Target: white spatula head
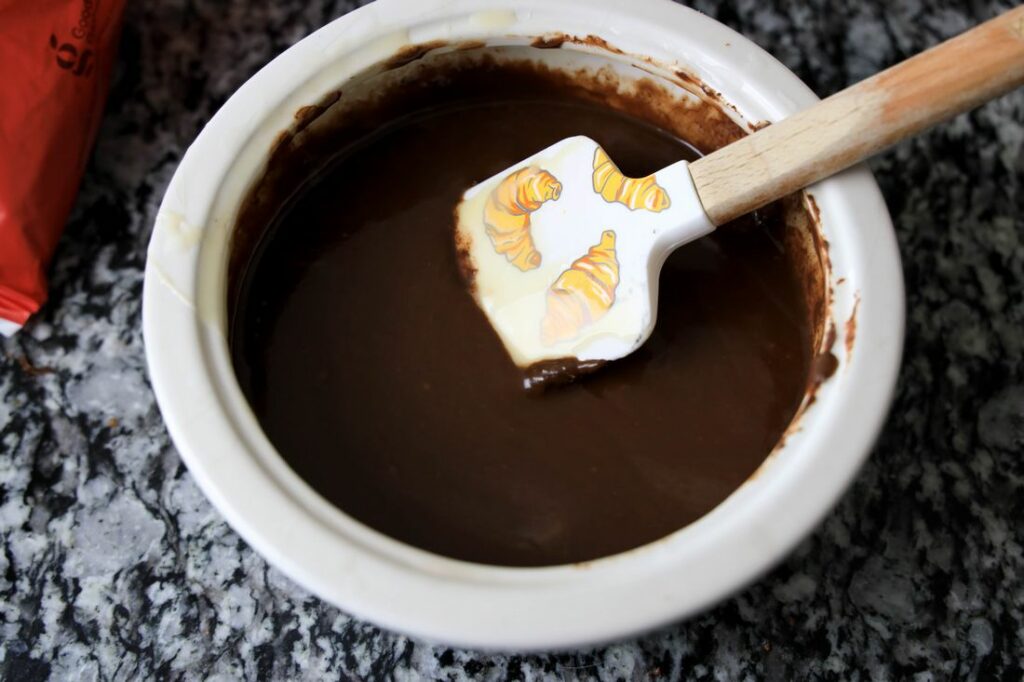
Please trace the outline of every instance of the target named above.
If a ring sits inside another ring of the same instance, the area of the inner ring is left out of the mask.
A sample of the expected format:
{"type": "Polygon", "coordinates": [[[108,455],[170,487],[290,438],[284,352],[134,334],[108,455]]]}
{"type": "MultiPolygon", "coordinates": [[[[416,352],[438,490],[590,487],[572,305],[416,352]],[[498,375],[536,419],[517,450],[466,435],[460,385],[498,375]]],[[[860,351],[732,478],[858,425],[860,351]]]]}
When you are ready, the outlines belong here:
{"type": "Polygon", "coordinates": [[[705,235],[713,229],[697,197],[686,162],[679,162],[643,179],[625,178],[596,142],[583,136],[566,139],[468,190],[456,210],[456,244],[461,265],[474,298],[499,335],[514,363],[525,369],[546,361],[611,361],[629,354],[648,338],[656,320],[658,275],[665,258],[678,245],[705,235]]]}
{"type": "Polygon", "coordinates": [[[644,178],[625,178],[595,141],[581,136],[564,140],[467,191],[457,209],[457,249],[476,301],[488,317],[515,363],[527,369],[550,360],[543,370],[572,362],[593,363],[618,359],[632,352],[648,338],[655,322],[658,275],[669,251],[714,229],[709,213],[719,225],[848,167],[886,146],[1024,83],[1024,7],[1019,7],[802,111],[712,153],[694,164],[692,174],[684,161],[644,178]],[[938,77],[964,61],[971,61],[970,75],[956,79],[938,77]]]}

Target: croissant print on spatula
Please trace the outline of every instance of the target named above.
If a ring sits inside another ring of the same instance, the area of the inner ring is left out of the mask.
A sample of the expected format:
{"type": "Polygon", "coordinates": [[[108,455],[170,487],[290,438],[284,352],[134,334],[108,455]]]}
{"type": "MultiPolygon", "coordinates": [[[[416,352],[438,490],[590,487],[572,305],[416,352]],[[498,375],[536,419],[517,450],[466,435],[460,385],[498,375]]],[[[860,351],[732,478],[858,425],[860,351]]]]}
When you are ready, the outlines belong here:
{"type": "Polygon", "coordinates": [[[593,184],[594,190],[610,203],[621,203],[632,210],[641,209],[657,213],[667,209],[671,203],[667,192],[657,184],[653,175],[642,178],[632,178],[624,176],[602,148],[598,147],[595,153],[594,160],[593,184]]]}
{"type": "Polygon", "coordinates": [[[530,214],[537,210],[544,202],[557,200],[561,194],[562,185],[553,175],[535,166],[528,166],[512,173],[495,188],[487,200],[484,210],[484,222],[487,234],[497,252],[504,255],[511,264],[525,272],[540,267],[542,255],[536,248],[532,237],[530,214]]]}
{"type": "Polygon", "coordinates": [[[546,303],[546,312],[541,324],[541,340],[546,346],[576,338],[582,329],[603,317],[615,303],[615,292],[619,282],[619,264],[616,254],[616,236],[614,231],[607,230],[602,233],[601,241],[589,249],[587,254],[572,263],[548,289],[546,303]]]}

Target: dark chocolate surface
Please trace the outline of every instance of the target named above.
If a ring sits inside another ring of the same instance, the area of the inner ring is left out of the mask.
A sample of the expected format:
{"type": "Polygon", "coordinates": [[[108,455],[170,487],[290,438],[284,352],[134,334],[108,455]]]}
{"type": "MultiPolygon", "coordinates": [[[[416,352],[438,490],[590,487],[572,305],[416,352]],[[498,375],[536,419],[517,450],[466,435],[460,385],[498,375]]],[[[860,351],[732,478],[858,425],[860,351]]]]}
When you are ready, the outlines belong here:
{"type": "Polygon", "coordinates": [[[662,272],[658,325],[651,339],[640,351],[568,386],[534,395],[524,393],[522,377],[460,280],[453,243],[452,211],[464,189],[559,139],[583,133],[599,141],[627,174],[641,176],[696,154],[686,144],[644,122],[556,92],[543,72],[486,63],[449,76],[398,121],[337,150],[333,164],[284,209],[247,270],[237,305],[232,342],[241,383],[270,439],[295,471],[340,509],[392,537],[453,558],[508,565],[545,565],[590,560],[662,538],[711,510],[750,475],[777,442],[801,400],[808,380],[811,334],[803,295],[782,248],[782,225],[777,212],[730,226],[673,254],[662,272]]]}

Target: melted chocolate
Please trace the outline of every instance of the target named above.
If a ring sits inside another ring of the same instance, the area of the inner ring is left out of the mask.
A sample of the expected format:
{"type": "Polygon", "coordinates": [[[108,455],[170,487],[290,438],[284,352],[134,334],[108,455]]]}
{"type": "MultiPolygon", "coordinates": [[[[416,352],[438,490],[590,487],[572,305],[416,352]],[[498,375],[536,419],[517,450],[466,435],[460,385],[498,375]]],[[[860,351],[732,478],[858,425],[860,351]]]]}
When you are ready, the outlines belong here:
{"type": "Polygon", "coordinates": [[[586,360],[582,361],[574,357],[568,357],[539,361],[529,366],[522,371],[523,388],[531,393],[538,393],[572,383],[608,365],[608,360],[586,360]]]}
{"type": "Polygon", "coordinates": [[[628,175],[645,175],[697,152],[664,130],[559,87],[542,70],[490,64],[447,74],[411,101],[405,96],[402,117],[374,130],[365,123],[389,109],[384,100],[360,120],[359,134],[336,134],[315,152],[334,161],[313,179],[311,154],[271,162],[279,177],[303,174],[304,188],[297,195],[260,186],[240,218],[239,234],[265,234],[248,263],[237,268],[231,344],[238,378],[270,440],[297,473],[347,514],[396,539],[446,556],[486,563],[523,566],[580,562],[616,553],[659,539],[707,513],[752,474],[779,440],[804,396],[811,365],[812,323],[778,207],[772,207],[678,250],[662,270],[658,324],[650,340],[636,353],[559,389],[532,394],[462,283],[452,236],[452,210],[464,189],[561,138],[582,134],[596,139],[628,175]]]}

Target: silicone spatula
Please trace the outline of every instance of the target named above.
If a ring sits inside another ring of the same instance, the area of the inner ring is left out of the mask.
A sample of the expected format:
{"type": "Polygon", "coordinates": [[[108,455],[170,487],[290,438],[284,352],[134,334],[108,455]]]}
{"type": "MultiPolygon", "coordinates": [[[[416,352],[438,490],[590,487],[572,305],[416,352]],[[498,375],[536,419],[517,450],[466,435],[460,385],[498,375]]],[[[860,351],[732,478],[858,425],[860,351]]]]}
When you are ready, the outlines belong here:
{"type": "Polygon", "coordinates": [[[1024,84],[1024,7],[1019,7],[692,163],[679,162],[644,178],[625,178],[597,142],[583,136],[565,139],[466,191],[457,209],[456,248],[471,291],[517,365],[528,369],[546,361],[597,364],[626,356],[643,344],[654,328],[660,270],[667,256],[677,247],[710,233],[719,225],[846,168],[904,138],[1024,84]]]}

